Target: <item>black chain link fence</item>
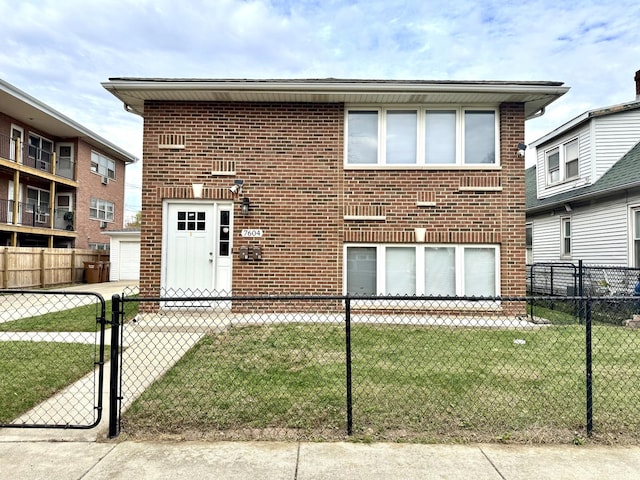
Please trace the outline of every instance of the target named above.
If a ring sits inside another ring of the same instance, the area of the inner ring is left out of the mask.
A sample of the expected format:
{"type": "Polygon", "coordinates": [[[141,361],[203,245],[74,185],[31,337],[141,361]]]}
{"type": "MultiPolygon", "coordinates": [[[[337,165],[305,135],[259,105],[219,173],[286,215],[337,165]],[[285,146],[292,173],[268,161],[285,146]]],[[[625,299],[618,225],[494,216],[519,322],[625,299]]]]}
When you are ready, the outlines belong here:
{"type": "Polygon", "coordinates": [[[588,436],[606,442],[633,442],[640,439],[640,329],[632,328],[638,299],[627,297],[584,298],[553,298],[555,310],[544,305],[550,298],[536,297],[519,298],[281,297],[230,298],[200,297],[144,299],[124,295],[123,304],[137,303],[139,312],[135,319],[121,324],[122,368],[118,396],[123,397],[119,429],[133,437],[161,438],[166,435],[190,439],[343,439],[349,436],[362,440],[453,441],[583,442],[588,436]]]}
{"type": "Polygon", "coordinates": [[[549,263],[537,263],[527,266],[527,295],[560,296],[629,296],[633,295],[635,284],[640,273],[640,268],[613,266],[587,265],[581,262],[576,264],[565,262],[553,262],[549,263]]]}
{"type": "Polygon", "coordinates": [[[100,422],[102,411],[102,385],[105,354],[104,335],[105,301],[99,294],[76,292],[0,290],[0,427],[77,428],[92,428],[100,422]]]}

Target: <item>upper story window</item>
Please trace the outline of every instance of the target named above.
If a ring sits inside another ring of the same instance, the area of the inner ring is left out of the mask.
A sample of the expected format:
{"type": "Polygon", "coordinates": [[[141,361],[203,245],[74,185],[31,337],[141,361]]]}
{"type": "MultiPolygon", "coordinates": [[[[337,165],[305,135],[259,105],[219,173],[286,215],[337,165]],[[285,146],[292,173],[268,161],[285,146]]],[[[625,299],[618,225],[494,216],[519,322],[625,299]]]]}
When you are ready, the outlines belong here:
{"type": "Polygon", "coordinates": [[[90,205],[90,218],[95,219],[109,221],[114,221],[114,203],[101,199],[91,198],[90,205]]]}
{"type": "Polygon", "coordinates": [[[50,163],[52,158],[53,148],[53,142],[49,140],[31,133],[29,136],[29,145],[28,150],[30,159],[33,159],[35,163],[34,167],[44,170],[50,170],[50,163]]]}
{"type": "Polygon", "coordinates": [[[546,151],[545,154],[547,173],[547,184],[553,184],[578,177],[579,173],[579,146],[578,139],[575,139],[546,151]]]}
{"type": "Polygon", "coordinates": [[[104,177],[111,179],[115,179],[115,161],[96,152],[92,151],[91,154],[91,171],[99,174],[104,177]]]}
{"type": "Polygon", "coordinates": [[[462,108],[440,109],[419,108],[393,109],[381,108],[367,109],[352,108],[347,110],[346,131],[346,165],[354,166],[359,165],[459,165],[498,165],[498,116],[495,109],[476,109],[462,108]]]}

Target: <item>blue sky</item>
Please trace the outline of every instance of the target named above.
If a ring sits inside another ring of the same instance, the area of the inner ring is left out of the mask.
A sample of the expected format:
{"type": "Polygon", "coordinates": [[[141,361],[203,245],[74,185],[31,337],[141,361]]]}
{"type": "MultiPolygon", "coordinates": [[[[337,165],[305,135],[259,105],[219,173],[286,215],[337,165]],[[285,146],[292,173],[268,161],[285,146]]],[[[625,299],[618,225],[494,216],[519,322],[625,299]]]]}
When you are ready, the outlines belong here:
{"type": "MultiPolygon", "coordinates": [[[[276,78],[442,79],[453,80],[562,80],[572,90],[549,108],[544,116],[526,123],[526,142],[532,141],[584,111],[635,99],[634,72],[640,69],[640,5],[637,0],[571,1],[532,0],[528,2],[452,0],[181,0],[26,0],[0,3],[0,77],[141,158],[142,150],[142,119],[124,111],[120,102],[99,85],[111,77],[276,78]]],[[[140,164],[127,169],[126,215],[133,215],[140,207],[140,164]]]]}

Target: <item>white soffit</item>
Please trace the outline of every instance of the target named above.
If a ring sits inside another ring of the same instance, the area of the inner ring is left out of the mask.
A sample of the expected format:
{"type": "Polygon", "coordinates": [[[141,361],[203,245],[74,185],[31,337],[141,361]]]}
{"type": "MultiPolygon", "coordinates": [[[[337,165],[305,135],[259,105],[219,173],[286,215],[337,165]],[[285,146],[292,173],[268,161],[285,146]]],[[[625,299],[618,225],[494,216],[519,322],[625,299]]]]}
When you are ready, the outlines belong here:
{"type": "Polygon", "coordinates": [[[505,102],[525,103],[525,116],[531,116],[570,90],[559,82],[440,82],[382,81],[321,81],[197,80],[114,79],[101,84],[132,111],[143,116],[145,101],[176,101],[289,102],[371,104],[497,104],[505,102]]]}

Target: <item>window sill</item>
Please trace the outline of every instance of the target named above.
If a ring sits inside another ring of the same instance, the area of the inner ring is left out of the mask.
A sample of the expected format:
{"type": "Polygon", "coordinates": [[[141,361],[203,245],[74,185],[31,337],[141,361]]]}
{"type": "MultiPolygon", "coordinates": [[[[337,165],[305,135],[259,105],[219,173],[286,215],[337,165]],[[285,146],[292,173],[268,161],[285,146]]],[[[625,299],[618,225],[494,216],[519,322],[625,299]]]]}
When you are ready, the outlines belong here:
{"type": "Polygon", "coordinates": [[[501,187],[492,187],[472,186],[461,186],[457,189],[460,191],[469,192],[500,192],[504,189],[501,187]]]}
{"type": "Polygon", "coordinates": [[[429,170],[440,171],[444,170],[459,171],[490,170],[497,171],[502,169],[501,165],[484,164],[480,165],[418,165],[414,164],[400,165],[392,165],[366,164],[358,165],[344,164],[344,170],[429,170]]]}
{"type": "MultiPolygon", "coordinates": [[[[585,185],[589,182],[587,180],[577,176],[578,177],[573,177],[568,179],[562,180],[555,182],[546,184],[546,188],[553,188],[564,185],[571,184],[571,183],[576,184],[580,183],[581,187],[584,183],[585,185]]],[[[573,185],[576,186],[578,185],[573,185]]]]}
{"type": "Polygon", "coordinates": [[[344,220],[347,221],[386,221],[386,216],[376,216],[356,215],[344,215],[344,220]]]}

